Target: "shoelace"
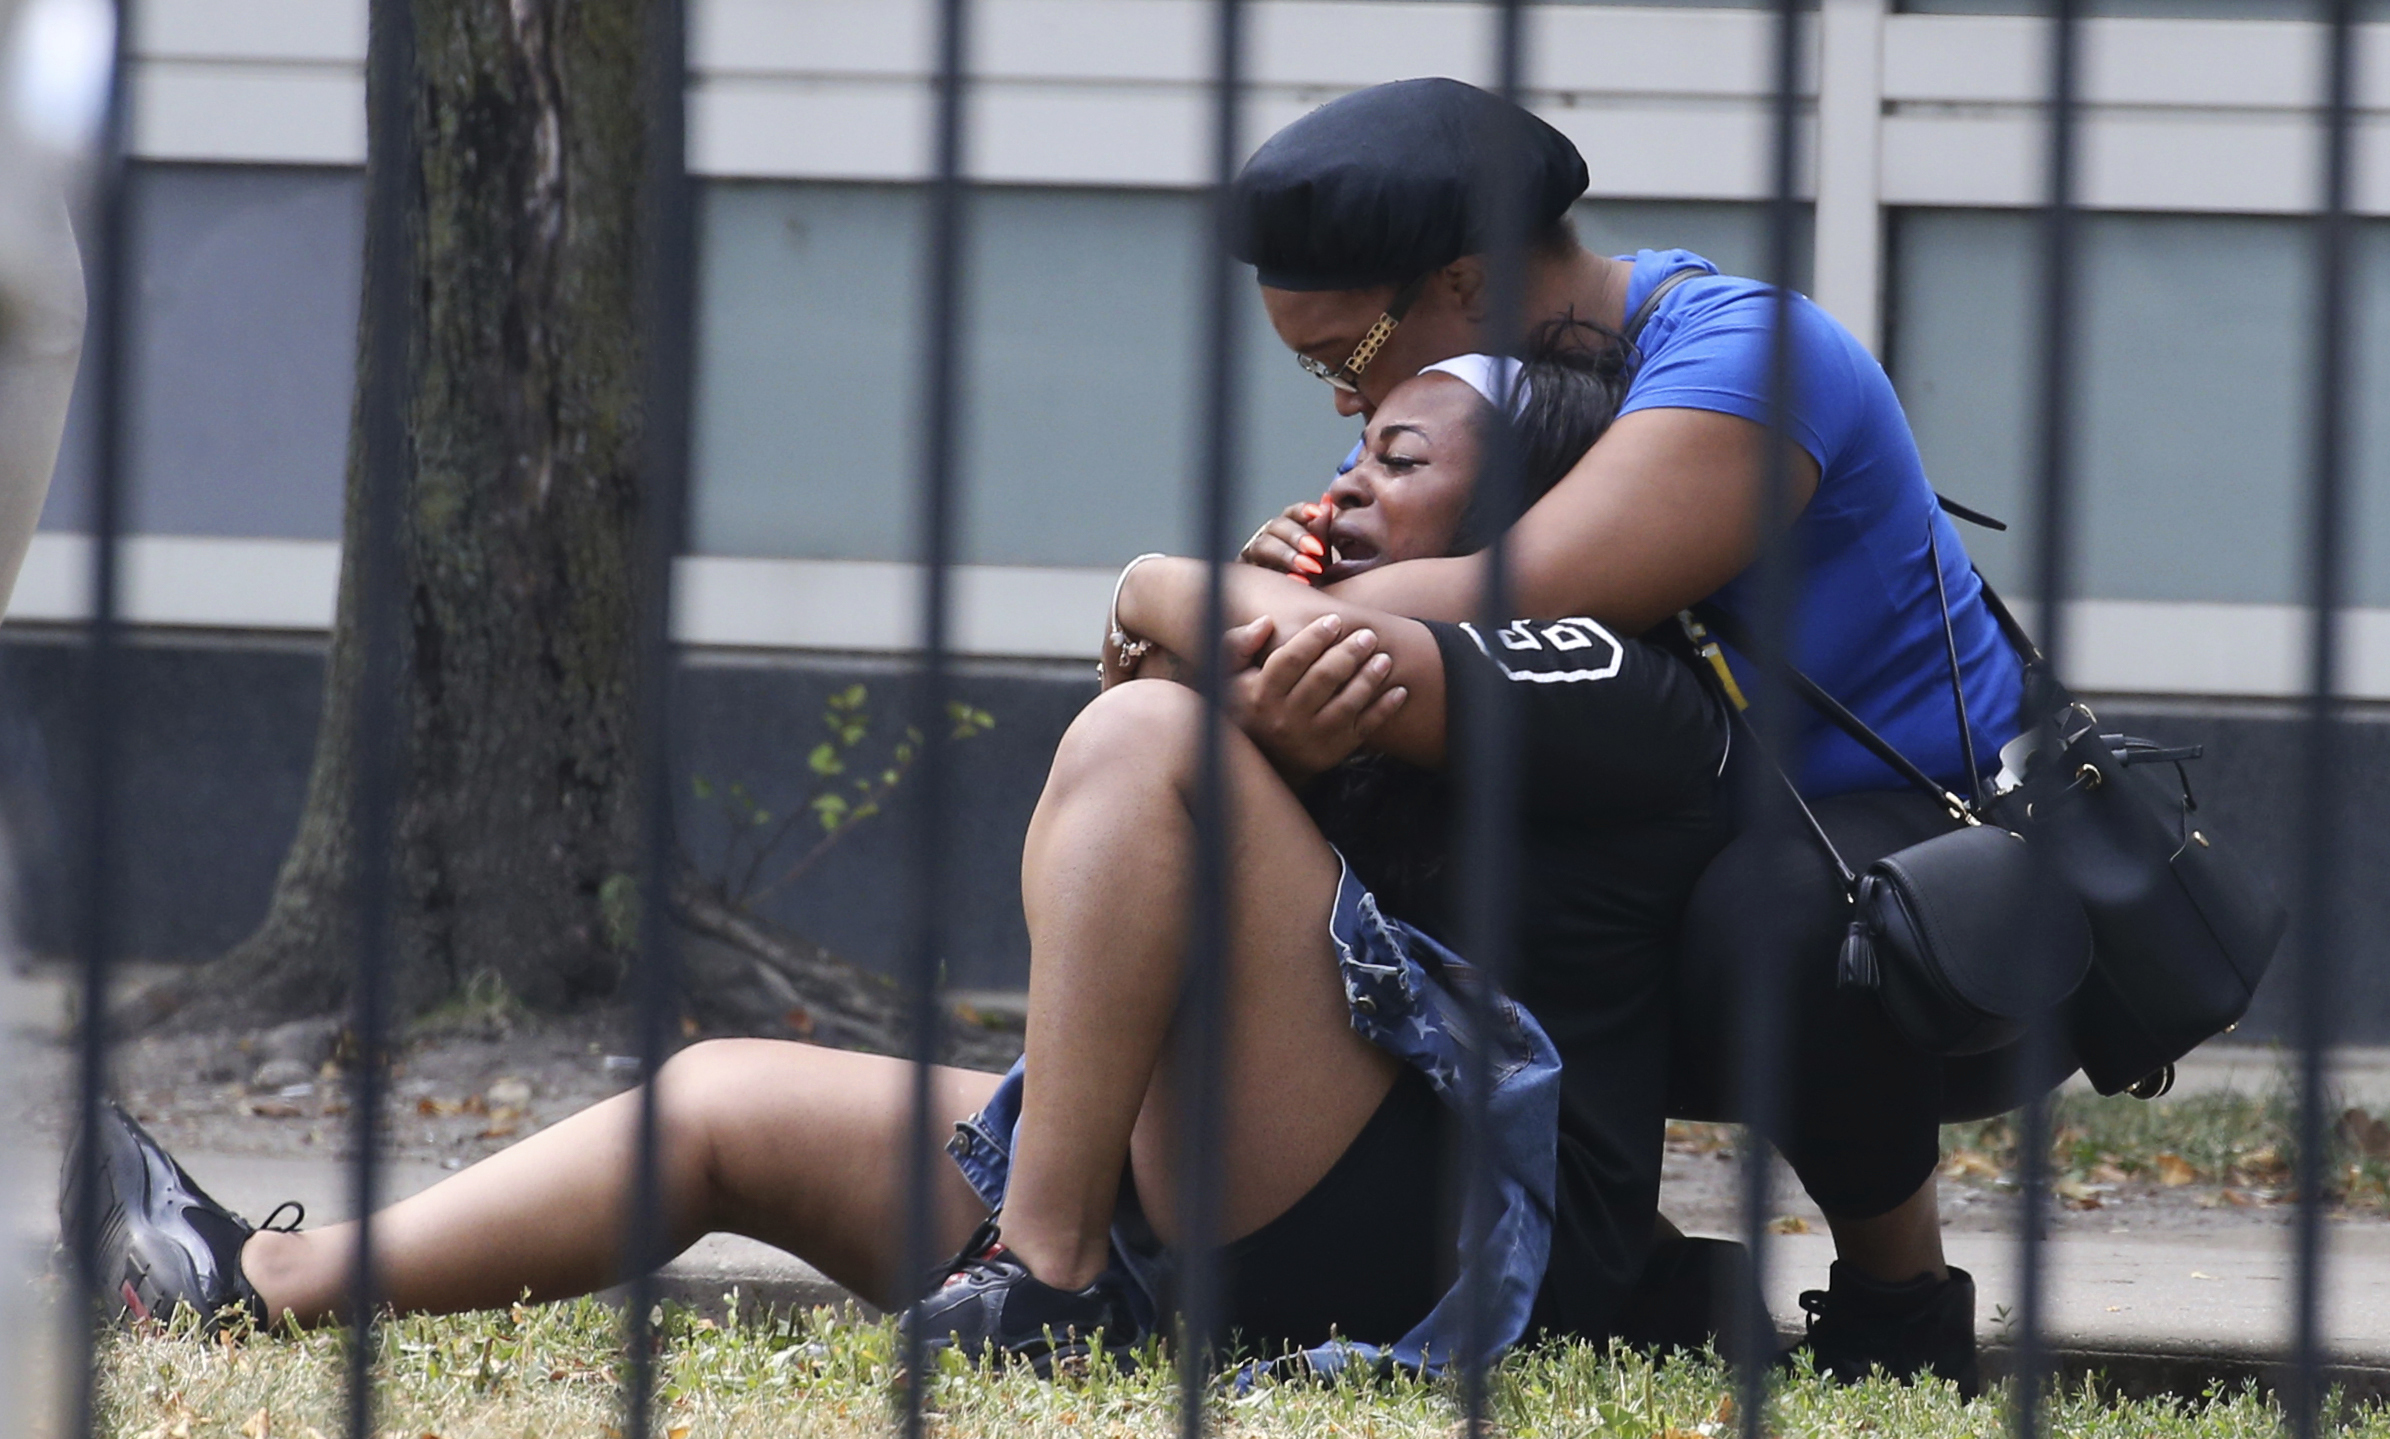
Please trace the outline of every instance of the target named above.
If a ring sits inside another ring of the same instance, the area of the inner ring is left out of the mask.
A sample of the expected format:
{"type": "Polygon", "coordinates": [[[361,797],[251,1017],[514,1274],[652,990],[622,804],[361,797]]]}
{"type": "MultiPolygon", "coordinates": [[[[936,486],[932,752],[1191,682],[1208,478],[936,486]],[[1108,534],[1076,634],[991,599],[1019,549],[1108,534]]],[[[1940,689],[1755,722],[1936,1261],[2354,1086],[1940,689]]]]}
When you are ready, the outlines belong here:
{"type": "Polygon", "coordinates": [[[933,1275],[928,1289],[937,1290],[952,1285],[1006,1249],[1001,1241],[997,1215],[991,1215],[979,1224],[955,1255],[933,1275]]]}
{"type": "Polygon", "coordinates": [[[303,1225],[306,1211],[303,1202],[290,1200],[277,1205],[257,1227],[260,1232],[268,1231],[285,1233],[296,1232],[303,1225]],[[287,1223],[276,1223],[286,1211],[290,1211],[291,1217],[287,1223]]]}
{"type": "Polygon", "coordinates": [[[1820,1290],[1801,1291],[1798,1297],[1798,1305],[1805,1312],[1804,1335],[1813,1334],[1818,1321],[1824,1316],[1828,1306],[1828,1292],[1820,1290]]]}

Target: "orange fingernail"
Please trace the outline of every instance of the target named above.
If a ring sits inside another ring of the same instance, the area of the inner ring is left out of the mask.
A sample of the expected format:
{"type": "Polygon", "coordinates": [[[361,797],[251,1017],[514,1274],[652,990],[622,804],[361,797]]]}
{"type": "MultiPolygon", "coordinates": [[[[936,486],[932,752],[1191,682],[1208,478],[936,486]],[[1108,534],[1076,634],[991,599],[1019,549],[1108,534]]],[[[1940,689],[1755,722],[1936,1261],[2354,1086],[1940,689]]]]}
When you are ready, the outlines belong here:
{"type": "Polygon", "coordinates": [[[1304,554],[1315,557],[1324,556],[1325,548],[1317,538],[1306,534],[1298,542],[1298,547],[1304,554]]]}
{"type": "Polygon", "coordinates": [[[1306,520],[1317,519],[1321,512],[1321,506],[1315,503],[1302,505],[1302,515],[1306,520]]]}
{"type": "Polygon", "coordinates": [[[1297,555],[1292,563],[1296,571],[1308,575],[1314,575],[1322,573],[1322,567],[1318,561],[1308,555],[1297,555]]]}

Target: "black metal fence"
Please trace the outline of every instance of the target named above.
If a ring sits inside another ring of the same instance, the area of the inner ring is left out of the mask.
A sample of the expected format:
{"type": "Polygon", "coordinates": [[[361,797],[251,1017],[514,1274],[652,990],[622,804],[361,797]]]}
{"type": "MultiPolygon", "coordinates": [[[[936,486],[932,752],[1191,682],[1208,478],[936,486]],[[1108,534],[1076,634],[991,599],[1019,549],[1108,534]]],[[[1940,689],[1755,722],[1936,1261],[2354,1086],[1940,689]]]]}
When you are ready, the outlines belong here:
{"type": "MultiPolygon", "coordinates": [[[[2296,1433],[2314,1434],[2320,1421],[2326,1062],[2339,940],[2334,922],[2340,618],[2347,596],[2352,312],[2350,178],[2356,0],[2321,0],[2326,59],[2315,210],[2313,407],[2307,556],[2311,625],[2297,894],[2298,1188],[2295,1334],[2283,1393],[2296,1433]]],[[[642,793],[646,801],[640,958],[635,970],[641,1074],[651,1077],[665,1056],[675,987],[665,919],[672,846],[666,788],[675,651],[667,621],[673,559],[682,549],[692,394],[695,198],[684,158],[685,14],[683,0],[648,0],[644,605],[639,616],[642,793]]],[[[119,4],[115,89],[86,229],[98,259],[91,277],[88,379],[96,451],[90,616],[83,678],[89,812],[79,856],[82,969],[77,1129],[87,1167],[107,1089],[111,972],[122,949],[114,926],[124,858],[118,561],[125,514],[126,89],[132,6],[119,4]]],[[[355,819],[364,855],[388,856],[401,745],[399,547],[403,477],[410,462],[405,312],[417,287],[404,208],[413,167],[408,79],[415,63],[408,0],[372,0],[363,582],[366,667],[355,819]]],[[[915,681],[923,713],[942,713],[949,681],[968,183],[966,93],[970,84],[970,0],[938,0],[926,321],[921,337],[919,539],[923,568],[923,653],[915,681]]],[[[2056,0],[2048,21],[2047,190],[2042,209],[2036,576],[2044,646],[2062,674],[2076,511],[2069,441],[2074,427],[2081,0],[2056,0]]],[[[1221,682],[1209,679],[1199,859],[1183,1009],[1196,1112],[1184,1124],[1182,1333],[1208,1334],[1221,1292],[1215,1270],[1228,867],[1220,760],[1221,682]]],[[[1239,133],[1246,9],[1238,0],[1213,4],[1212,235],[1194,406],[1207,435],[1194,530],[1215,570],[1208,608],[1220,628],[1219,568],[1232,556],[1232,484],[1239,469],[1237,287],[1225,197],[1248,138],[1239,133]]],[[[937,1152],[929,1076],[939,1030],[949,787],[937,745],[920,755],[915,904],[908,976],[916,1081],[915,1138],[906,1158],[903,1273],[926,1273],[933,1258],[929,1192],[937,1152]]],[[[369,1257],[378,1194],[393,892],[387,864],[366,863],[354,1024],[354,1181],[358,1247],[351,1322],[371,1336],[378,1290],[369,1257]]],[[[1779,288],[1773,381],[1775,457],[1765,478],[1784,515],[1786,395],[1798,378],[1784,322],[1795,254],[1804,6],[1776,5],[1769,280],[1779,288]]],[[[1506,972],[1510,935],[1513,764],[1495,693],[1496,721],[1473,731],[1463,933],[1490,974],[1506,972]]],[[[2040,1433],[2044,1340],[2043,1228],[2049,1198],[2049,1106],[2046,1097],[2024,1107],[2014,1423],[2018,1434],[2040,1433]]],[[[625,1322],[625,1433],[645,1434],[655,1390],[654,1273],[662,1250],[653,1085],[642,1102],[626,1270],[635,1276],[625,1322]]],[[[1769,1081],[1787,1051],[1781,1005],[1744,1006],[1744,1120],[1760,1124],[1776,1087],[1769,1081]]],[[[1500,91],[1516,98],[1527,52],[1522,0],[1487,4],[1500,91]]],[[[1745,1144],[1743,1240],[1765,1274],[1770,1214],[1766,1146],[1745,1144]]],[[[1495,308],[1514,337],[1520,331],[1525,227],[1519,205],[1493,265],[1495,308]]],[[[92,1433],[96,1415],[91,1329],[74,1325],[65,1368],[76,1432],[92,1433]]],[[[1782,654],[1794,559],[1772,544],[1761,562],[1773,604],[1762,648],[1782,654]]],[[[1201,1435],[1209,1385],[1202,1344],[1182,1345],[1182,1428],[1201,1435]]],[[[374,1432],[374,1344],[353,1344],[350,1433],[374,1432]]],[[[1764,1360],[1741,1365],[1742,1431],[1766,1433],[1764,1360]]],[[[69,1215],[67,1243],[90,1293],[98,1241],[93,1214],[69,1215]]],[[[1507,622],[1507,572],[1497,540],[1480,614],[1507,622]]],[[[1471,1427],[1486,1419],[1487,1385],[1473,1363],[1459,1387],[1471,1427]]],[[[1764,1354],[1770,1318],[1745,1304],[1745,1355],[1764,1354]]],[[[922,1391],[905,1385],[898,1420],[908,1436],[923,1431],[922,1391]]],[[[1496,464],[1489,481],[1517,512],[1516,466],[1496,464]]],[[[1479,1121],[1490,1082],[1481,1064],[1466,1086],[1479,1121]]],[[[1474,1334],[1484,1335],[1482,1284],[1471,1287],[1474,1334]]]]}

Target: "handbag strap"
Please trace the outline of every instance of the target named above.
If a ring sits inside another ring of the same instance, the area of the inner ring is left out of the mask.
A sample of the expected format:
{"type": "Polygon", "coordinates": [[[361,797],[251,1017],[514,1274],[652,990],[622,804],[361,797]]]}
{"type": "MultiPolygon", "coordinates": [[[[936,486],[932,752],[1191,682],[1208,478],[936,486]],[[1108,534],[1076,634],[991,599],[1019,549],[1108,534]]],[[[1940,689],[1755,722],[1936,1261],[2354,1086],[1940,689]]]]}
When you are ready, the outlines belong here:
{"type": "Polygon", "coordinates": [[[1929,515],[1927,527],[1928,553],[1934,576],[1962,752],[1974,808],[1980,810],[1986,803],[1965,697],[1960,660],[1947,592],[1946,581],[1940,561],[1934,517],[1929,515]]]}
{"type": "Polygon", "coordinates": [[[1631,346],[1654,314],[1661,300],[1672,290],[1681,284],[1713,273],[1693,266],[1677,270],[1662,278],[1648,294],[1622,327],[1621,335],[1631,346]]]}
{"type": "Polygon", "coordinates": [[[1745,744],[1775,771],[1791,801],[1834,866],[1846,898],[1854,898],[1859,880],[1786,770],[1762,742],[1747,720],[1748,704],[1703,620],[1690,609],[1677,615],[1679,630],[1692,653],[1684,657],[1704,680],[1725,713],[1730,730],[1729,754],[1736,743],[1745,744]]]}
{"type": "MultiPolygon", "coordinates": [[[[1955,818],[1976,823],[1967,801],[1946,789],[1797,668],[1788,663],[1782,668],[1787,684],[1805,703],[1864,747],[1913,786],[1947,808],[1955,818]]],[[[1693,617],[1749,656],[1760,653],[1748,629],[1736,618],[1709,600],[1692,609],[1693,617]]]]}

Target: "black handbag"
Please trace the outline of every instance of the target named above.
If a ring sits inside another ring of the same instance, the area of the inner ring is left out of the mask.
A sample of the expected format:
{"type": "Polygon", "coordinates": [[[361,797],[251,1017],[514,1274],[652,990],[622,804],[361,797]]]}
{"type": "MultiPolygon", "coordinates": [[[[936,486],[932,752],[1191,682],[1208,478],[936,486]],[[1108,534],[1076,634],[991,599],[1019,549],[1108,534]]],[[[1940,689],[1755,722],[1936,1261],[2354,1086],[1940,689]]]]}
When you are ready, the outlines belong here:
{"type": "Polygon", "coordinates": [[[2169,748],[2143,738],[2102,731],[2094,713],[2055,681],[2044,659],[1987,585],[1993,613],[2026,660],[2026,729],[2003,750],[2004,774],[2016,776],[1991,802],[1991,815],[2046,853],[2084,909],[2094,937],[2094,966],[2069,1008],[2069,1032],[2085,1073],[2103,1095],[2134,1087],[2201,1043],[2238,1023],[2269,967],[2288,927],[2288,913],[2265,880],[2203,821],[2183,764],[2200,756],[2199,747],[2169,748]]]}
{"type": "MultiPolygon", "coordinates": [[[[2197,807],[2182,766],[2201,752],[2100,731],[2093,712],[2059,686],[2041,654],[1986,582],[1984,597],[2026,667],[2024,731],[2002,750],[2001,780],[1986,795],[1975,755],[1946,590],[1940,599],[1961,744],[1975,793],[1966,799],[1948,791],[1795,668],[1784,671],[1790,688],[1815,710],[1948,810],[1960,827],[1851,872],[1787,774],[1783,781],[1846,885],[1854,912],[1838,963],[1838,984],[1875,991],[1904,1037],[1931,1053],[1976,1054],[2014,1042],[2034,1020],[2060,1010],[2082,1068],[2101,1093],[2159,1094],[2171,1081],[2171,1062],[2240,1019],[2281,941],[2288,915],[2259,876],[2190,820],[2197,807]],[[2158,765],[2170,766],[2177,785],[2157,778],[2158,765]]],[[[1686,617],[1696,647],[1706,646],[1706,627],[1749,655],[1758,653],[1733,617],[1707,604],[1686,617]]],[[[1940,556],[1929,525],[1928,554],[1941,590],[1940,556]]],[[[1714,644],[1701,651],[1723,675],[1714,644]]]]}

